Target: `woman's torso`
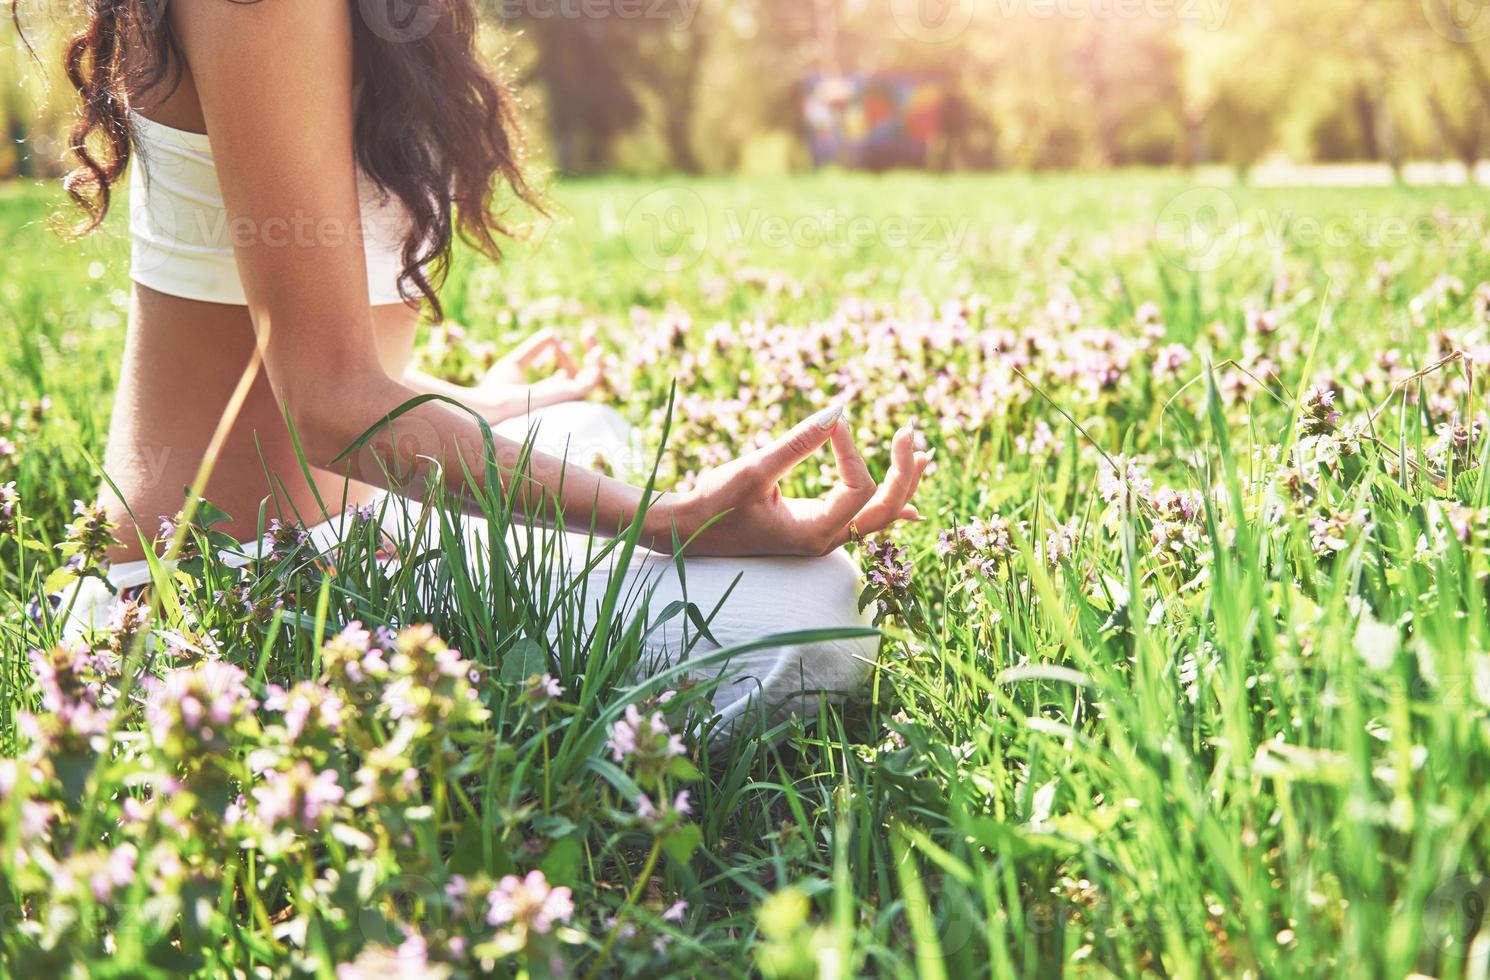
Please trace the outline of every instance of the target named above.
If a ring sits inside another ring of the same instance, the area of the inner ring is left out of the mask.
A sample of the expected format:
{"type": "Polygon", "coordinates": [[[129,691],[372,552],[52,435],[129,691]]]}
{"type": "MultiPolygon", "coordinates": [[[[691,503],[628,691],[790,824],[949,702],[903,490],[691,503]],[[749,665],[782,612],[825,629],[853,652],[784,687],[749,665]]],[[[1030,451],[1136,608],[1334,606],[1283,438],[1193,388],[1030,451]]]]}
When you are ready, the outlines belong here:
{"type": "MultiPolygon", "coordinates": [[[[143,551],[123,505],[126,500],[147,539],[154,535],[159,517],[174,515],[183,503],[183,488],[193,485],[222,418],[236,405],[203,494],[234,519],[223,531],[243,539],[256,535],[261,501],[269,500],[264,516],[315,522],[322,519],[320,500],[331,510],[367,499],[373,490],[333,474],[314,471],[308,485],[275,397],[261,369],[252,374],[240,405],[233,396],[253,360],[255,340],[247,306],[241,305],[241,287],[229,297],[227,286],[237,286],[236,268],[227,269],[201,254],[220,242],[196,234],[229,227],[215,180],[207,182],[201,169],[214,170],[204,121],[189,72],[183,72],[179,82],[165,98],[132,100],[141,118],[138,149],[145,157],[142,177],[149,182],[153,150],[167,197],[136,197],[138,177],[131,176],[131,225],[154,218],[156,232],[171,232],[160,225],[160,213],[187,214],[191,226],[144,248],[148,268],[133,270],[134,286],[128,331],[104,467],[107,477],[100,496],[122,525],[114,561],[137,559],[143,551]],[[171,249],[195,242],[196,257],[181,259],[171,249]]],[[[418,310],[395,300],[370,307],[381,361],[392,376],[402,374],[410,356],[418,310]]],[[[385,263],[374,266],[385,283],[391,274],[385,263]]],[[[370,302],[387,295],[370,283],[370,302]]]]}

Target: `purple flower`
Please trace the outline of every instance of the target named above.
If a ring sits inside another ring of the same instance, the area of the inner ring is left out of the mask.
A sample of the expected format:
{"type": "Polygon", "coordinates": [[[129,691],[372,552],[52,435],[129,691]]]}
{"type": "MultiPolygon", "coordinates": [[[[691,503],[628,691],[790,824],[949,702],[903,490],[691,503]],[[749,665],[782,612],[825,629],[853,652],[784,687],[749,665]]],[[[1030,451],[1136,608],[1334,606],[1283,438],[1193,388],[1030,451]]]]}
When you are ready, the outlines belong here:
{"type": "Polygon", "coordinates": [[[305,527],[297,523],[286,524],[277,519],[271,519],[267,528],[267,536],[269,540],[269,558],[279,560],[296,555],[310,545],[310,535],[305,527]]]}
{"type": "Polygon", "coordinates": [[[638,794],[633,802],[637,816],[653,833],[672,825],[691,813],[690,794],[688,790],[681,790],[670,805],[663,799],[661,806],[654,805],[650,798],[644,793],[638,794]]]}
{"type": "Polygon", "coordinates": [[[0,535],[15,533],[18,527],[17,516],[20,500],[15,481],[11,481],[0,486],[0,535]]]}
{"type": "Polygon", "coordinates": [[[345,509],[346,516],[354,522],[368,523],[372,522],[377,513],[373,504],[358,505],[354,504],[348,504],[345,509]]]}
{"type": "Polygon", "coordinates": [[[1249,334],[1260,337],[1268,337],[1275,333],[1279,326],[1279,318],[1276,312],[1269,310],[1258,310],[1254,309],[1248,311],[1246,315],[1246,329],[1249,334]]]}
{"type": "MultiPolygon", "coordinates": [[[[398,947],[371,945],[364,948],[353,962],[339,964],[336,969],[337,980],[398,980],[448,976],[448,968],[432,968],[429,959],[428,941],[417,932],[410,932],[398,947]]],[[[451,939],[450,944],[454,951],[455,940],[451,939]]]]}
{"type": "Polygon", "coordinates": [[[104,859],[103,865],[90,876],[90,887],[95,900],[102,903],[108,901],[116,889],[123,888],[134,880],[138,854],[137,849],[133,843],[125,842],[111,850],[104,859]]]}
{"type": "Polygon", "coordinates": [[[542,871],[534,870],[522,878],[512,875],[504,876],[488,896],[489,910],[487,916],[488,923],[494,926],[507,926],[521,934],[529,931],[539,934],[548,934],[555,924],[568,921],[574,913],[571,890],[566,887],[551,887],[542,871]]]}
{"type": "Polygon", "coordinates": [[[1317,385],[1309,387],[1302,400],[1300,424],[1303,434],[1313,436],[1329,434],[1336,429],[1342,416],[1334,407],[1336,395],[1333,389],[1317,385]]]}
{"type": "Polygon", "coordinates": [[[283,714],[286,733],[291,741],[297,741],[312,721],[318,729],[331,733],[339,732],[345,703],[335,692],[321,684],[311,681],[301,681],[288,690],[276,685],[268,686],[264,708],[283,714]]]}
{"type": "Polygon", "coordinates": [[[1075,553],[1079,540],[1079,525],[1074,518],[1069,522],[1058,526],[1047,533],[1044,544],[1042,557],[1051,568],[1055,568],[1062,563],[1070,560],[1075,553]]]}
{"type": "Polygon", "coordinates": [[[545,673],[541,675],[535,674],[529,677],[520,698],[522,702],[530,705],[539,711],[546,709],[551,702],[561,697],[565,692],[565,688],[549,674],[545,673]]]}
{"type": "Polygon", "coordinates": [[[160,679],[150,679],[147,683],[146,719],[156,745],[187,760],[200,760],[204,755],[223,750],[227,744],[227,730],[238,721],[247,717],[258,705],[246,686],[246,673],[234,665],[209,659],[190,667],[172,670],[160,679]]]}
{"type": "Polygon", "coordinates": [[[264,784],[251,790],[255,803],[254,815],[268,829],[284,826],[301,832],[313,830],[343,800],[345,793],[334,770],[328,769],[317,772],[304,760],[297,760],[288,771],[269,770],[264,773],[264,784]]]}
{"type": "Polygon", "coordinates": [[[670,758],[685,754],[686,748],[681,736],[671,732],[661,712],[656,712],[644,717],[635,704],[627,705],[624,715],[612,725],[607,746],[611,749],[615,762],[629,761],[640,770],[660,770],[670,758]]]}
{"type": "Polygon", "coordinates": [[[348,688],[360,689],[373,682],[385,679],[389,673],[389,667],[385,654],[392,644],[373,643],[373,637],[359,621],[352,621],[324,646],[322,652],[323,670],[332,681],[348,688]]]}
{"type": "Polygon", "coordinates": [[[1153,488],[1153,481],[1147,477],[1141,467],[1134,460],[1118,455],[1111,464],[1104,458],[1099,470],[1099,493],[1108,504],[1123,504],[1129,507],[1136,506],[1137,502],[1146,499],[1153,488]]]}
{"type": "Polygon", "coordinates": [[[1357,530],[1370,530],[1369,512],[1363,510],[1330,512],[1310,520],[1311,545],[1316,554],[1326,556],[1345,551],[1350,545],[1349,537],[1357,530]]]}
{"type": "Polygon", "coordinates": [[[1155,355],[1152,372],[1155,380],[1166,381],[1175,379],[1191,360],[1193,356],[1189,348],[1182,344],[1174,343],[1161,348],[1155,355]]]}
{"type": "Polygon", "coordinates": [[[57,547],[69,563],[81,570],[90,568],[105,571],[108,567],[107,550],[116,543],[113,532],[117,527],[100,504],[74,500],[75,519],[67,525],[65,539],[57,547]]]}

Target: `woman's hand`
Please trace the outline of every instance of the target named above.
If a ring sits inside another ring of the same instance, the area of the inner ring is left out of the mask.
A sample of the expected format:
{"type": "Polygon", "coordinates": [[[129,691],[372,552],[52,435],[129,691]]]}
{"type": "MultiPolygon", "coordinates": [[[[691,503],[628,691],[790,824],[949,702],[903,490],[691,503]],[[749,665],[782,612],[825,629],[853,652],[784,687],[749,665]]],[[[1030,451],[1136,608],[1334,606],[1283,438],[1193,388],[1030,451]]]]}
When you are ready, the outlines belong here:
{"type": "Polygon", "coordinates": [[[931,455],[914,451],[912,429],[901,428],[892,440],[891,465],[883,484],[875,484],[842,417],[842,406],[833,406],[804,421],[775,444],[704,473],[693,490],[663,497],[647,516],[655,530],[652,540],[666,539],[674,527],[681,543],[698,534],[683,550],[692,555],[824,555],[857,536],[875,533],[902,519],[920,519],[910,502],[931,455]],[[839,471],[839,482],[821,499],[787,499],[781,493],[778,480],[831,440],[839,471]]]}
{"type": "Polygon", "coordinates": [[[492,406],[499,417],[487,421],[498,421],[535,409],[564,402],[583,400],[598,387],[602,379],[597,346],[592,338],[588,338],[578,361],[571,346],[550,329],[545,328],[536,332],[492,367],[474,389],[481,404],[492,406]],[[533,372],[547,367],[552,362],[552,373],[535,382],[527,380],[533,372]]]}

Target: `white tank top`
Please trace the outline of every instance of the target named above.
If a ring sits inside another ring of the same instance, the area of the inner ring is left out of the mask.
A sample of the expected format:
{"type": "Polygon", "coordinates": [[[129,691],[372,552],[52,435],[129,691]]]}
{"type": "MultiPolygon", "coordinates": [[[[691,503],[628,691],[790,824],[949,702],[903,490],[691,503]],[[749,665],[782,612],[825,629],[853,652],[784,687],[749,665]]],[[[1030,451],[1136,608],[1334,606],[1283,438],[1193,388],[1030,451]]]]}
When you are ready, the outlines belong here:
{"type": "MultiPolygon", "coordinates": [[[[268,222],[256,228],[250,222],[232,222],[226,212],[208,136],[168,127],[131,112],[135,154],[130,180],[131,279],[161,293],[194,300],[226,304],[247,305],[234,254],[234,242],[287,243],[344,240],[358,229],[343,230],[309,218],[268,222]]],[[[370,305],[403,304],[397,286],[408,219],[401,204],[359,171],[358,183],[370,305]]]]}

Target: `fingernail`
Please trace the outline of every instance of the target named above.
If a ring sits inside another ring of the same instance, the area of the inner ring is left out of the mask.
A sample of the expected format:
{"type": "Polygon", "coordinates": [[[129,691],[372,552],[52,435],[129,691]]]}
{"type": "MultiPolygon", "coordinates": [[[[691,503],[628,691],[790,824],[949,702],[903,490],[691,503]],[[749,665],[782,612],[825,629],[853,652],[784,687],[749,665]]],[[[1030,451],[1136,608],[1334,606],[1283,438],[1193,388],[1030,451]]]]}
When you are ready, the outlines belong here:
{"type": "Polygon", "coordinates": [[[836,425],[843,413],[844,407],[842,403],[837,403],[822,410],[811,417],[811,421],[821,429],[830,430],[836,425]]]}
{"type": "Polygon", "coordinates": [[[934,459],[936,454],[936,448],[930,448],[925,454],[928,462],[934,459]]]}

